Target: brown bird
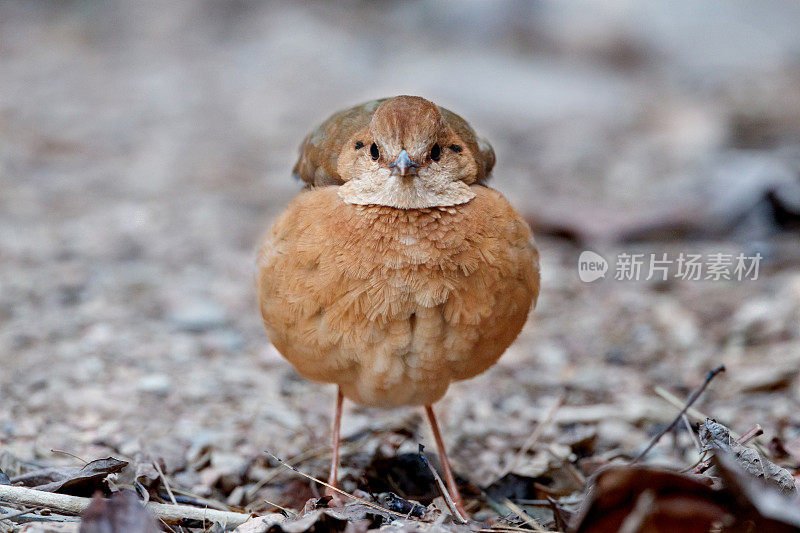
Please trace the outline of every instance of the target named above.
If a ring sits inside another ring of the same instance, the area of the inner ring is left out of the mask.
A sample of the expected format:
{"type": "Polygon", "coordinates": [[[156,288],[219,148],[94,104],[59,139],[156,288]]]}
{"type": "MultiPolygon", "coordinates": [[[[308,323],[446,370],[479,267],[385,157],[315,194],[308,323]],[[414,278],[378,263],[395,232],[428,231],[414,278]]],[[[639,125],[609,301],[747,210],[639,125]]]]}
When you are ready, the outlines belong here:
{"type": "Polygon", "coordinates": [[[452,382],[474,377],[492,366],[520,332],[539,292],[538,254],[528,225],[500,193],[483,185],[495,163],[494,149],[459,116],[420,97],[398,96],[349,108],[331,116],[303,141],[295,173],[308,184],[275,223],[259,248],[257,284],[260,308],[268,335],[277,350],[306,378],[339,386],[333,425],[333,454],[329,484],[336,486],[341,413],[344,397],[365,406],[392,407],[411,405],[424,406],[437,446],[450,494],[463,514],[463,506],[432,407],[452,382]]]}

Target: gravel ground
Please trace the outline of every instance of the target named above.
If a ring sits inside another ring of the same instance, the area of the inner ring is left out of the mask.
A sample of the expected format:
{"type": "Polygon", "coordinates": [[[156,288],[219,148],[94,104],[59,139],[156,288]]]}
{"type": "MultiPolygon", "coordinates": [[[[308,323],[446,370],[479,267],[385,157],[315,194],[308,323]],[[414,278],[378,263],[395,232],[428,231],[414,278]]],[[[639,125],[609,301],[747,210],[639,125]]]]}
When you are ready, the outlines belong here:
{"type": "MultiPolygon", "coordinates": [[[[263,450],[289,457],[305,452],[304,470],[324,477],[332,387],[306,382],[269,345],[254,301],[254,251],[260,235],[301,186],[289,177],[297,146],[309,128],[339,107],[400,92],[422,95],[459,112],[493,143],[499,158],[493,182],[525,214],[551,203],[616,214],[695,202],[733,213],[735,229],[689,239],[585,244],[609,258],[621,252],[764,253],[758,281],[580,281],[576,273],[580,245],[552,236],[540,236],[543,276],[540,304],[516,344],[486,375],[453,386],[439,408],[455,468],[483,486],[501,474],[532,429],[565,390],[566,401],[542,439],[557,444],[591,433],[595,451],[635,454],[676,411],[653,392],[658,385],[684,398],[716,364],[728,366],[696,406],[742,434],[758,422],[770,437],[790,440],[800,435],[800,279],[797,231],[777,231],[773,219],[733,208],[755,196],[730,185],[753,179],[744,160],[771,178],[778,167],[797,183],[800,157],[800,6],[793,2],[613,3],[606,9],[578,3],[330,3],[100,2],[0,3],[0,448],[10,459],[74,465],[59,449],[87,459],[111,455],[163,457],[177,485],[242,506],[264,497],[287,499],[285,488],[231,496],[237,484],[259,480],[272,471],[263,450]],[[250,463],[246,479],[225,480],[250,463]]],[[[414,410],[379,411],[351,406],[344,419],[345,436],[372,429],[371,438],[353,441],[345,456],[350,488],[375,450],[382,446],[407,452],[433,442],[414,410]],[[410,426],[411,436],[388,439],[378,430],[410,426]]],[[[514,471],[533,474],[545,471],[552,455],[538,450],[527,455],[514,471]]],[[[675,463],[676,448],[667,440],[649,456],[653,462],[675,463]]],[[[692,446],[685,432],[675,446],[692,446]]]]}

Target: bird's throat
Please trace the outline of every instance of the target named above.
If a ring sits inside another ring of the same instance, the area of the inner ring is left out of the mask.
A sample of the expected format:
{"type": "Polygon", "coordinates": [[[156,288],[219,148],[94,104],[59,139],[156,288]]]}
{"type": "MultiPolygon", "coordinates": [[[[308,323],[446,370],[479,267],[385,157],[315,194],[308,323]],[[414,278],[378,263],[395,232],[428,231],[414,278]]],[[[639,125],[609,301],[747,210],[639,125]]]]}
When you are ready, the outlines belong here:
{"type": "Polygon", "coordinates": [[[417,178],[410,179],[406,177],[391,176],[387,179],[374,180],[366,179],[353,179],[340,186],[338,192],[339,196],[347,203],[359,205],[379,205],[403,209],[414,209],[455,206],[469,202],[476,195],[470,186],[459,180],[439,183],[434,181],[424,181],[417,178]]]}

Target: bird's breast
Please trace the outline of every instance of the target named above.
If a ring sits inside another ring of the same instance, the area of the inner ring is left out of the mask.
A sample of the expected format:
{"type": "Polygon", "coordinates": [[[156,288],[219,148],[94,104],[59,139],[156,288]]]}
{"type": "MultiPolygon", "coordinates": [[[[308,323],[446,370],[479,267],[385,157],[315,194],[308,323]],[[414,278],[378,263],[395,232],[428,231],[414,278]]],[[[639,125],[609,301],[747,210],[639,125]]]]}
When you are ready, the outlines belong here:
{"type": "Polygon", "coordinates": [[[263,319],[274,345],[307,378],[338,383],[349,398],[362,403],[380,405],[425,404],[440,398],[452,380],[473,376],[493,364],[521,329],[538,288],[538,262],[528,228],[499,194],[492,191],[487,199],[479,195],[464,206],[412,210],[345,204],[323,189],[302,194],[276,224],[261,250],[258,286],[263,319]]]}

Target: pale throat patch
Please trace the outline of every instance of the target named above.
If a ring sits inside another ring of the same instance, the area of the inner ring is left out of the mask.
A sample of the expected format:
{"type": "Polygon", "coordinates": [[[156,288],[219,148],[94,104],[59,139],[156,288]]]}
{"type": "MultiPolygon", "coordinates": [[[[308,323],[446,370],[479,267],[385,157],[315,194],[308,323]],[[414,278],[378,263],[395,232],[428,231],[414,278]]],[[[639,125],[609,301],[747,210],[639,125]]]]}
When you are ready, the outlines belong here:
{"type": "Polygon", "coordinates": [[[423,181],[417,178],[405,178],[397,176],[389,176],[381,179],[353,179],[340,186],[338,190],[339,197],[347,203],[359,205],[379,205],[403,209],[414,209],[455,206],[466,203],[476,196],[469,185],[459,180],[440,183],[428,181],[423,181]]]}

